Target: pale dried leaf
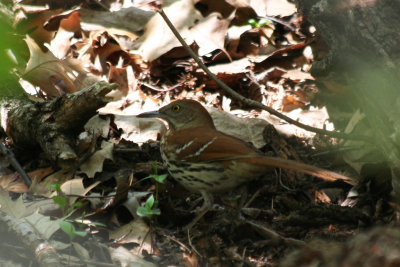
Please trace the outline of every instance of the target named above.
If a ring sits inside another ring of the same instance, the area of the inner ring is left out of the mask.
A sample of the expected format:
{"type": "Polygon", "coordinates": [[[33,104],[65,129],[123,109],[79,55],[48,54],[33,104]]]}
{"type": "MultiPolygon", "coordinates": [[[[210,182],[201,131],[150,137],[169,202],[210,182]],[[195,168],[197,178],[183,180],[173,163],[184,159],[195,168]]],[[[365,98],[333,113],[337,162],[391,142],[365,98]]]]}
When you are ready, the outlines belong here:
{"type": "Polygon", "coordinates": [[[129,250],[122,246],[118,246],[120,247],[114,248],[110,247],[111,255],[114,262],[119,262],[121,267],[122,266],[129,266],[152,267],[156,267],[159,266],[151,262],[145,261],[140,255],[142,254],[134,254],[129,250]]]}
{"type": "Polygon", "coordinates": [[[80,258],[88,261],[92,259],[91,258],[88,250],[80,244],[76,242],[72,242],[72,246],[73,246],[76,253],[78,254],[80,258]]]}
{"type": "Polygon", "coordinates": [[[135,116],[127,117],[123,116],[115,115],[115,119],[114,121],[118,128],[122,130],[121,138],[130,141],[137,143],[144,143],[150,140],[157,140],[158,133],[163,133],[167,130],[165,124],[160,121],[156,119],[150,119],[136,118],[135,116]]]}
{"type": "Polygon", "coordinates": [[[106,159],[110,159],[113,160],[113,153],[114,143],[103,141],[101,147],[101,149],[97,151],[86,161],[80,166],[81,171],[86,174],[89,178],[93,178],[96,172],[101,172],[103,168],[103,164],[106,159]]]}
{"type": "Polygon", "coordinates": [[[79,11],[81,15],[81,24],[83,29],[87,31],[100,30],[105,30],[111,33],[123,35],[126,35],[132,38],[136,38],[137,37],[135,33],[142,30],[144,26],[155,13],[150,11],[146,11],[133,7],[125,8],[118,11],[113,12],[103,11],[99,11],[84,9],[80,9],[79,11]]]}
{"type": "Polygon", "coordinates": [[[23,75],[24,79],[39,87],[50,97],[55,97],[65,93],[77,92],[77,89],[72,80],[68,75],[71,71],[68,66],[56,57],[49,51],[44,53],[31,37],[27,35],[25,39],[30,52],[30,57],[23,75]]]}
{"type": "Polygon", "coordinates": [[[111,239],[116,240],[116,243],[121,244],[125,244],[134,243],[139,244],[139,248],[142,248],[136,253],[141,253],[142,250],[147,250],[148,253],[151,253],[151,241],[150,230],[146,223],[145,223],[143,219],[137,219],[139,220],[134,220],[127,224],[115,230],[110,232],[109,237],[111,239]]]}
{"type": "Polygon", "coordinates": [[[140,218],[140,217],[136,212],[138,207],[140,207],[140,203],[142,198],[149,195],[149,192],[129,192],[127,198],[127,200],[123,203],[122,204],[127,210],[135,219],[140,218]]]}
{"type": "Polygon", "coordinates": [[[84,127],[85,131],[96,136],[100,136],[104,138],[107,138],[109,131],[110,122],[110,118],[108,117],[99,117],[99,115],[95,115],[86,123],[84,127]]]}
{"type": "Polygon", "coordinates": [[[49,216],[45,216],[38,213],[33,213],[33,214],[29,216],[22,219],[28,223],[35,228],[40,235],[41,236],[45,239],[47,240],[60,228],[59,223],[60,219],[52,220],[49,216]]]}
{"type": "MultiPolygon", "coordinates": [[[[324,128],[327,130],[334,130],[334,127],[332,123],[329,123],[329,116],[325,107],[321,108],[311,107],[310,110],[305,110],[298,108],[284,114],[291,118],[300,122],[307,125],[318,128],[324,128]]],[[[314,137],[315,133],[307,131],[292,124],[286,122],[272,115],[265,111],[263,111],[259,117],[264,119],[271,123],[275,128],[278,132],[286,136],[295,136],[303,138],[310,139],[314,137]]]]}
{"type": "MultiPolygon", "coordinates": [[[[41,184],[42,187],[46,188],[50,188],[51,185],[60,184],[62,184],[75,176],[75,171],[73,170],[64,170],[62,169],[48,176],[41,184]]],[[[48,197],[53,193],[49,191],[48,191],[42,194],[43,195],[48,197]]]]}
{"type": "Polygon", "coordinates": [[[0,210],[12,216],[17,219],[21,218],[25,213],[26,209],[21,197],[20,196],[17,200],[13,201],[7,192],[1,189],[0,190],[0,210]]]}
{"type": "Polygon", "coordinates": [[[246,0],[251,3],[249,3],[257,13],[257,15],[262,16],[271,16],[284,17],[292,15],[297,11],[295,4],[291,3],[290,3],[286,0],[246,0]]]}
{"type": "Polygon", "coordinates": [[[206,17],[199,20],[194,27],[193,26],[190,30],[194,39],[199,46],[198,55],[202,56],[212,52],[218,49],[225,50],[224,46],[225,38],[231,19],[221,19],[217,14],[213,13],[206,17]]]}
{"type": "Polygon", "coordinates": [[[266,143],[264,139],[262,134],[266,126],[270,124],[268,122],[262,119],[252,118],[240,118],[232,114],[212,108],[208,108],[208,110],[213,119],[215,125],[218,130],[223,132],[234,136],[243,140],[247,142],[251,142],[255,147],[259,148],[263,147],[266,143]]]}
{"type": "MultiPolygon", "coordinates": [[[[180,47],[181,45],[166,24],[160,15],[157,15],[152,17],[145,27],[145,32],[138,40],[140,44],[139,51],[145,60],[151,61],[161,56],[175,47],[180,47]]],[[[192,0],[181,0],[183,1],[178,1],[165,8],[164,11],[175,27],[189,45],[193,42],[193,35],[189,28],[193,27],[198,20],[202,19],[200,12],[195,9],[192,0]]]]}
{"type": "Polygon", "coordinates": [[[24,181],[18,173],[13,173],[11,174],[7,174],[0,176],[0,188],[4,189],[5,191],[19,193],[23,193],[28,192],[28,188],[25,183],[24,181]]]}

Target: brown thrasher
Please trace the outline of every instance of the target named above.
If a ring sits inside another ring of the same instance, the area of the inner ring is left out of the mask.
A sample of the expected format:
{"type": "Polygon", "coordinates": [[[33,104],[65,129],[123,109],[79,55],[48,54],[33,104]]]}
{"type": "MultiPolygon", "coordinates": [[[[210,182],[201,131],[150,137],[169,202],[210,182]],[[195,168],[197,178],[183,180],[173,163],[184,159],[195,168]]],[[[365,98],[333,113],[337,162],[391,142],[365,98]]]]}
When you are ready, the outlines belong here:
{"type": "Polygon", "coordinates": [[[245,142],[237,138],[216,130],[212,118],[204,107],[199,103],[193,100],[177,100],[161,108],[157,111],[145,112],[136,116],[140,118],[159,118],[167,122],[169,126],[168,131],[162,136],[160,149],[162,158],[173,178],[190,191],[201,193],[204,199],[204,203],[200,213],[188,227],[190,227],[207,212],[212,203],[212,197],[210,193],[226,191],[258,177],[274,168],[281,168],[309,174],[329,181],[342,180],[351,184],[355,182],[350,178],[336,173],[298,162],[274,157],[265,156],[245,142]]]}

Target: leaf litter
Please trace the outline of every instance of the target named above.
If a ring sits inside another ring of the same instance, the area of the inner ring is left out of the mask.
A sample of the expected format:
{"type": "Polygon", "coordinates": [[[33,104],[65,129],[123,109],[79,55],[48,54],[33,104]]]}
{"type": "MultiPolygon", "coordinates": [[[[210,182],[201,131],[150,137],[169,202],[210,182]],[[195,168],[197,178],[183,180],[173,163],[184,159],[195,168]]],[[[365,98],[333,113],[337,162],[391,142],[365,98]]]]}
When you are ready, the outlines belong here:
{"type": "MultiPolygon", "coordinates": [[[[68,0],[63,6],[27,6],[23,1],[15,4],[17,29],[26,35],[27,50],[16,53],[17,58],[26,64],[18,68],[23,88],[29,81],[36,89],[29,92],[44,101],[77,91],[96,81],[102,80],[117,83],[120,87],[108,95],[114,99],[99,110],[99,115],[88,122],[80,136],[89,136],[89,141],[80,147],[86,151],[87,158],[72,170],[58,169],[43,174],[30,189],[31,195],[47,197],[54,192],[50,186],[60,184],[60,194],[73,204],[79,201],[85,203],[70,216],[79,225],[104,245],[107,252],[103,258],[96,254],[86,260],[95,262],[105,260],[123,264],[138,262],[143,265],[214,266],[236,265],[257,266],[276,266],[292,249],[290,238],[304,240],[315,238],[343,239],[358,232],[358,222],[367,220],[364,216],[330,208],[344,200],[343,194],[350,189],[343,184],[330,189],[294,173],[277,171],[260,180],[250,182],[243,217],[237,215],[240,197],[247,195],[237,191],[216,202],[223,208],[210,213],[189,232],[176,231],[189,222],[198,203],[197,196],[190,194],[170,179],[163,185],[144,178],[154,173],[154,161],[161,162],[158,141],[166,126],[160,121],[136,119],[133,115],[158,108],[177,98],[191,98],[199,101],[208,107],[218,129],[245,140],[268,154],[309,162],[327,168],[340,168],[340,160],[329,155],[319,162],[310,155],[322,149],[334,148],[334,141],[327,140],[287,123],[263,111],[251,109],[227,95],[191,59],[156,11],[164,1],[117,1],[104,4],[83,3],[78,6],[68,0]],[[158,217],[137,219],[135,210],[146,203],[148,192],[158,193],[157,202],[162,214],[158,217]]],[[[313,59],[312,43],[315,37],[311,28],[302,28],[304,21],[291,1],[235,1],[182,0],[164,2],[163,8],[179,32],[218,78],[246,97],[260,102],[286,114],[294,119],[319,128],[334,129],[323,103],[318,100],[320,89],[308,72],[313,59]]],[[[33,219],[25,215],[24,220],[31,223],[40,222],[37,230],[48,240],[66,242],[66,235],[59,231],[58,219],[53,220],[54,208],[47,211],[32,205],[30,209],[38,210],[33,219]]],[[[8,195],[1,193],[1,211],[21,217],[28,205],[19,198],[14,204],[17,208],[11,212],[8,195]]],[[[26,192],[26,188],[15,186],[18,174],[9,173],[0,177],[0,186],[9,192],[26,192]]],[[[49,163],[40,158],[25,160],[29,170],[40,171],[39,166],[48,167],[49,163]]],[[[89,238],[81,238],[79,244],[95,252],[101,246],[89,238]]],[[[356,162],[355,157],[344,159],[359,171],[363,165],[356,162]]],[[[156,171],[161,174],[166,173],[166,168],[160,164],[156,171]]],[[[79,245],[74,244],[75,250],[79,251],[79,245]]],[[[41,201],[34,198],[33,203],[41,201]]]]}

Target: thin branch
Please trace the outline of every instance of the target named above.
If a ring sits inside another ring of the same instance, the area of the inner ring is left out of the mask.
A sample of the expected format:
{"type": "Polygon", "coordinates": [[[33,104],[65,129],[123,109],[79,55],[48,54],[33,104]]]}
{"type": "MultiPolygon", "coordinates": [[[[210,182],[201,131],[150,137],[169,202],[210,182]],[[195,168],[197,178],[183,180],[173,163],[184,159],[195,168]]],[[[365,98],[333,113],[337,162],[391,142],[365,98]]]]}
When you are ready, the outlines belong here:
{"type": "Polygon", "coordinates": [[[9,162],[14,168],[21,176],[24,180],[28,188],[31,186],[32,182],[30,178],[22,167],[16,159],[13,153],[1,142],[0,143],[0,152],[6,157],[9,162]]]}
{"type": "Polygon", "coordinates": [[[279,118],[284,120],[289,123],[297,126],[308,131],[314,132],[319,134],[337,138],[369,141],[371,140],[367,136],[359,135],[352,135],[334,131],[329,131],[322,129],[313,127],[299,122],[275,110],[256,101],[247,98],[238,93],[231,88],[223,82],[217,78],[217,76],[210,71],[184,40],[173,25],[163,10],[164,9],[159,9],[157,12],[161,15],[173,33],[182,45],[201,68],[224,90],[237,100],[241,101],[251,107],[265,110],[271,114],[276,116],[279,118]]]}

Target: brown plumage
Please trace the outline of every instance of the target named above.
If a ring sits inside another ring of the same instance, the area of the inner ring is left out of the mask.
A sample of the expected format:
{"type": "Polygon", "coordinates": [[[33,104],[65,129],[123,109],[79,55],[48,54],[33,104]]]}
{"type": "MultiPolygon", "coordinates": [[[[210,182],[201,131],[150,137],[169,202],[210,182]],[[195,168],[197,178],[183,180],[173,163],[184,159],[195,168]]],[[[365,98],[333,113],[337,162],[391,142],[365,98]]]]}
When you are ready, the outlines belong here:
{"type": "Polygon", "coordinates": [[[211,117],[205,108],[198,102],[191,100],[179,100],[173,102],[157,111],[143,113],[137,116],[142,118],[155,117],[165,120],[169,124],[169,129],[161,139],[161,154],[170,174],[188,190],[201,193],[205,200],[204,210],[212,202],[210,193],[226,191],[246,182],[256,178],[274,168],[281,168],[306,173],[329,181],[340,180],[353,183],[352,179],[334,172],[325,170],[306,164],[274,157],[265,156],[242,140],[216,130],[211,117]]]}

